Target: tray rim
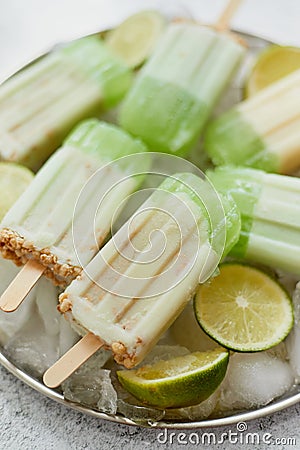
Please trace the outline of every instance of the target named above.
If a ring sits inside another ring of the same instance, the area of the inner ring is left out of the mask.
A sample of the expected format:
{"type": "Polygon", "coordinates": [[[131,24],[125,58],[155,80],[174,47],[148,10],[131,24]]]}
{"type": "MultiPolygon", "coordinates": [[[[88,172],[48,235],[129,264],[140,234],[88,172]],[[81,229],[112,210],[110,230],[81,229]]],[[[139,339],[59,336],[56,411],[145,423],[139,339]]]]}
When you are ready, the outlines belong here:
{"type": "Polygon", "coordinates": [[[3,355],[0,350],[0,364],[8,370],[13,375],[30,387],[47,397],[74,410],[88,415],[97,418],[112,422],[133,426],[151,429],[185,429],[208,428],[232,425],[257,419],[273,414],[296,404],[300,401],[300,393],[295,394],[288,398],[278,400],[270,404],[257,409],[245,412],[240,412],[229,416],[212,419],[206,419],[198,421],[166,422],[162,420],[155,422],[141,422],[130,419],[120,414],[109,414],[97,411],[91,408],[66,400],[63,395],[56,391],[47,387],[39,381],[17,367],[3,355]]]}
{"type": "MultiPolygon", "coordinates": [[[[275,400],[270,404],[261,407],[257,409],[244,412],[240,412],[224,417],[194,421],[182,421],[178,422],[172,421],[164,422],[163,419],[153,422],[146,422],[135,421],[120,414],[107,414],[79,404],[66,400],[63,395],[53,389],[46,387],[43,383],[17,367],[2,352],[2,348],[0,345],[0,364],[18,379],[41,394],[71,409],[93,417],[111,422],[132,426],[150,429],[188,429],[207,428],[227,426],[258,419],[276,413],[300,402],[300,393],[294,394],[287,398],[275,400]]],[[[0,81],[0,85],[39,59],[45,56],[58,46],[64,45],[74,39],[58,43],[41,52],[17,69],[11,74],[0,81]]],[[[256,38],[263,41],[267,44],[275,44],[275,42],[261,35],[244,32],[240,29],[233,29],[232,31],[247,38],[256,38]]],[[[107,29],[90,33],[81,37],[103,33],[107,31],[107,29]]],[[[80,38],[76,37],[74,40],[80,38]]]]}

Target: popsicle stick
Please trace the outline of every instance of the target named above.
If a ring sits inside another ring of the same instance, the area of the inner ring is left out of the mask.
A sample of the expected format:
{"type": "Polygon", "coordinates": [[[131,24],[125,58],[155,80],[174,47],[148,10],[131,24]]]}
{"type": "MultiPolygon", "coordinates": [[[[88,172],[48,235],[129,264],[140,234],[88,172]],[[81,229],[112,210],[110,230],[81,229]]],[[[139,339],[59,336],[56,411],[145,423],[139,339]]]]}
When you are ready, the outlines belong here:
{"type": "Polygon", "coordinates": [[[222,32],[227,31],[230,27],[230,23],[238,7],[240,6],[241,0],[229,0],[227,5],[225,9],[223,11],[221,15],[218,19],[214,26],[218,31],[222,32]]]}
{"type": "Polygon", "coordinates": [[[45,270],[45,267],[38,262],[34,260],[29,260],[4,292],[0,298],[0,309],[5,312],[12,312],[16,310],[20,305],[30,291],[34,286],[45,270]]]}
{"type": "Polygon", "coordinates": [[[103,346],[103,343],[98,337],[91,333],[88,333],[76,344],[45,372],[43,379],[45,385],[51,388],[57,387],[82,365],[86,361],[99,349],[103,346]]]}

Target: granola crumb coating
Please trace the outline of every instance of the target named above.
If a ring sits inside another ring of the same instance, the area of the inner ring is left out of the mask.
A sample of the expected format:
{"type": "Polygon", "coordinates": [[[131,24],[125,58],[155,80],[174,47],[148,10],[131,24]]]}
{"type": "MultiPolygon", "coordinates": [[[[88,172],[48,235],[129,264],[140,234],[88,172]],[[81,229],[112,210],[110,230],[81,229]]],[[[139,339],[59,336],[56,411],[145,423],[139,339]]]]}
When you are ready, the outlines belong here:
{"type": "Polygon", "coordinates": [[[72,311],[72,303],[69,299],[69,295],[66,293],[62,293],[59,297],[59,303],[57,307],[58,311],[63,314],[66,314],[66,318],[70,321],[70,317],[65,313],[71,313],[72,311]]]}
{"type": "Polygon", "coordinates": [[[136,364],[136,359],[135,354],[130,354],[124,344],[120,342],[113,342],[111,346],[112,351],[114,355],[114,360],[119,364],[124,366],[128,369],[133,368],[136,364]]]}
{"type": "Polygon", "coordinates": [[[0,231],[0,251],[3,258],[12,260],[17,266],[25,265],[29,260],[33,259],[37,261],[45,267],[44,275],[53,282],[54,285],[64,287],[66,286],[81,273],[81,267],[71,265],[59,262],[56,255],[52,254],[49,248],[37,249],[32,242],[27,240],[16,232],[7,228],[5,228],[0,231]]]}

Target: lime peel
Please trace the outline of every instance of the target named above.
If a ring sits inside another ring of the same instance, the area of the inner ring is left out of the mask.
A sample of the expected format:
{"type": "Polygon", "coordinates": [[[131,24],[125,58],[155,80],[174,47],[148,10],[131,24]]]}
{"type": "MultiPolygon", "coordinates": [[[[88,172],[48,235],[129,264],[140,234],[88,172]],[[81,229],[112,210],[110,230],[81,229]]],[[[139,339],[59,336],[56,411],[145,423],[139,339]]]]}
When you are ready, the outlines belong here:
{"type": "Polygon", "coordinates": [[[206,352],[197,352],[175,358],[165,361],[159,361],[152,365],[148,365],[135,370],[122,370],[117,372],[118,378],[123,387],[142,402],[160,409],[182,407],[195,405],[207,399],[217,388],[223,379],[225,375],[228,363],[229,355],[227,350],[221,348],[217,348],[206,352]]]}

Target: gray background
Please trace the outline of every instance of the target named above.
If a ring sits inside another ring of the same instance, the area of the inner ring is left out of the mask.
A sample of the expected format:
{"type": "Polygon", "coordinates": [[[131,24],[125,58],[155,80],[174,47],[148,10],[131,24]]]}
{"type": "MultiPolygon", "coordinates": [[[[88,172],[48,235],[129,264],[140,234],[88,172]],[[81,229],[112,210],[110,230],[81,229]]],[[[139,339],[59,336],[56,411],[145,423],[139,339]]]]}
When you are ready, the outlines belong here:
{"type": "MultiPolygon", "coordinates": [[[[0,0],[0,80],[6,77],[23,64],[55,43],[111,26],[137,9],[160,6],[164,9],[178,14],[186,10],[196,17],[206,22],[212,22],[225,4],[225,0],[183,0],[179,1],[131,0],[0,0]]],[[[157,438],[159,431],[134,428],[99,420],[77,413],[42,396],[16,379],[1,367],[0,372],[0,412],[1,416],[0,449],[56,449],[64,450],[91,449],[95,450],[118,449],[128,449],[193,448],[192,444],[186,445],[175,443],[168,445],[159,444],[157,438]]],[[[283,44],[300,45],[300,0],[245,0],[233,22],[233,26],[241,30],[251,32],[283,44]]],[[[297,405],[274,415],[248,423],[248,432],[269,433],[275,438],[295,437],[297,442],[296,446],[260,444],[260,448],[300,449],[300,406],[297,405]]],[[[253,445],[229,444],[228,441],[224,444],[212,446],[218,449],[259,448],[253,445]]],[[[215,431],[217,439],[221,437],[221,433],[230,429],[235,432],[236,426],[205,430],[197,430],[199,434],[204,431],[215,431]]]]}

